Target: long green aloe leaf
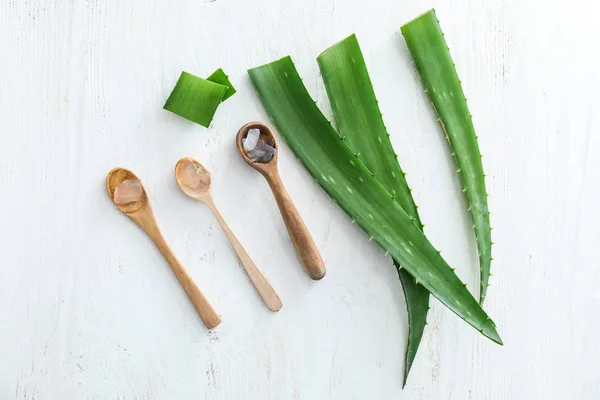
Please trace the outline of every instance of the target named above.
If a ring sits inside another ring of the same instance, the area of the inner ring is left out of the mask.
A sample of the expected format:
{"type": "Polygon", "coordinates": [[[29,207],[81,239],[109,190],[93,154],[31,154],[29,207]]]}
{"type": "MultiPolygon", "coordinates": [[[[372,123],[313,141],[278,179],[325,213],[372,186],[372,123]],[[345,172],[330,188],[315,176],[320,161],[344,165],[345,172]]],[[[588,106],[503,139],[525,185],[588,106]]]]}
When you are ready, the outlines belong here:
{"type": "Polygon", "coordinates": [[[448,139],[458,166],[458,171],[463,181],[472,219],[479,253],[480,273],[480,303],[483,304],[485,298],[489,280],[491,259],[491,233],[486,189],[480,151],[471,116],[461,84],[443,34],[434,10],[430,10],[400,28],[402,32],[421,78],[445,134],[448,139]]]}
{"type": "MultiPolygon", "coordinates": [[[[413,220],[422,232],[423,227],[411,192],[389,138],[359,44],[355,35],[351,35],[323,52],[317,59],[331,105],[338,130],[353,151],[360,154],[360,159],[387,191],[413,220]]],[[[405,360],[404,383],[405,384],[422,338],[429,306],[429,292],[422,286],[416,283],[415,279],[394,260],[404,290],[409,320],[409,334],[405,360]]]]}
{"type": "Polygon", "coordinates": [[[413,220],[383,187],[333,128],[317,107],[304,86],[290,57],[285,57],[277,61],[249,70],[250,77],[267,112],[292,150],[315,179],[343,210],[432,294],[463,319],[493,341],[502,344],[494,323],[480,306],[454,272],[415,224],[413,220]]]}

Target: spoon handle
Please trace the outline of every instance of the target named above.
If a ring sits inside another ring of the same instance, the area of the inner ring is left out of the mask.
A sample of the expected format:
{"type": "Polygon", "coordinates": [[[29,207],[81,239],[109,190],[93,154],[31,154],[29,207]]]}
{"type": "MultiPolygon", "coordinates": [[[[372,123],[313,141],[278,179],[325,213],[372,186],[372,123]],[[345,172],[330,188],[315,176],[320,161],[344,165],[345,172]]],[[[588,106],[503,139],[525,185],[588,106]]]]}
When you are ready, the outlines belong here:
{"type": "Polygon", "coordinates": [[[139,223],[148,234],[162,253],[192,303],[203,321],[205,325],[208,329],[212,329],[221,323],[221,318],[212,307],[202,292],[175,256],[166,242],[155,222],[156,221],[145,221],[139,223]]]}
{"type": "Polygon", "coordinates": [[[294,245],[310,277],[314,280],[320,280],[325,276],[326,270],[321,256],[313,240],[300,215],[283,184],[277,171],[273,171],[265,175],[273,193],[283,218],[286,227],[294,245]]]}
{"type": "Polygon", "coordinates": [[[215,205],[211,197],[209,197],[204,201],[216,218],[219,223],[251,280],[262,300],[269,310],[274,311],[279,311],[282,307],[282,303],[279,297],[262,272],[257,267],[229,227],[215,205]]]}

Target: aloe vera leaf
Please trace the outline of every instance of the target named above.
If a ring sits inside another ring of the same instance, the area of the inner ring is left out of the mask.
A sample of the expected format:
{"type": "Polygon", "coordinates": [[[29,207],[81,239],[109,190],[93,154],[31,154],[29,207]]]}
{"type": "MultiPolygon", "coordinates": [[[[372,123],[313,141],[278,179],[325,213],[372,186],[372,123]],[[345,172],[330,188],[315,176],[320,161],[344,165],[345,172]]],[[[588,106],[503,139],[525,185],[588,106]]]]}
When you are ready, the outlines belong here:
{"type": "Polygon", "coordinates": [[[201,125],[205,127],[209,126],[219,105],[222,101],[228,87],[193,75],[183,71],[180,77],[165,104],[163,108],[201,125]]]}
{"type": "Polygon", "coordinates": [[[289,55],[274,62],[251,69],[248,73],[267,112],[286,142],[308,171],[336,203],[383,248],[395,259],[421,284],[445,305],[484,335],[497,343],[503,344],[494,324],[454,272],[415,224],[411,218],[374,177],[362,162],[330,125],[308,93],[289,55]]]}
{"type": "Polygon", "coordinates": [[[227,90],[222,98],[221,102],[223,102],[229,98],[237,92],[233,85],[229,79],[228,75],[226,75],[222,68],[219,68],[208,77],[207,80],[216,83],[227,86],[227,90]]]}
{"type": "MultiPolygon", "coordinates": [[[[360,158],[367,168],[376,175],[376,178],[413,220],[422,232],[423,228],[412,194],[393,148],[380,111],[361,50],[355,35],[353,34],[324,51],[317,59],[333,112],[334,118],[340,134],[345,137],[345,141],[354,152],[360,153],[360,158]]],[[[405,357],[404,386],[422,338],[429,306],[429,292],[422,286],[394,260],[403,288],[408,313],[409,325],[408,343],[405,357]]]]}
{"type": "Polygon", "coordinates": [[[489,280],[491,259],[491,233],[486,189],[483,169],[479,147],[471,116],[456,69],[434,10],[430,10],[408,23],[402,26],[401,30],[425,88],[430,98],[443,130],[450,144],[453,155],[458,165],[458,170],[464,185],[478,248],[480,269],[480,304],[484,303],[489,280]]]}

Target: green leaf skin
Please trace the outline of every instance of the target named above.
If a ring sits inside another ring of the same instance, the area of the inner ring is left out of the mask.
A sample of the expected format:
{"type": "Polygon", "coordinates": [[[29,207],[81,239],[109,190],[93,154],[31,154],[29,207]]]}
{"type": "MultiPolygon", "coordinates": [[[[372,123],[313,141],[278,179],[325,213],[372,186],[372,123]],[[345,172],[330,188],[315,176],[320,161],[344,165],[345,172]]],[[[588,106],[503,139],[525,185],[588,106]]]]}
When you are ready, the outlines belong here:
{"type": "Polygon", "coordinates": [[[206,80],[183,71],[175,87],[166,102],[163,108],[167,110],[199,124],[205,127],[209,126],[219,105],[229,87],[206,80]]]}
{"type": "Polygon", "coordinates": [[[429,304],[430,294],[427,289],[417,283],[413,277],[395,261],[394,262],[398,269],[401,283],[406,301],[409,324],[409,335],[405,358],[405,368],[403,382],[403,388],[406,386],[408,375],[411,369],[423,335],[425,326],[427,324],[426,320],[427,314],[430,308],[429,304]]]}
{"type": "MultiPolygon", "coordinates": [[[[394,196],[396,201],[414,221],[422,232],[423,227],[411,192],[389,138],[358,41],[354,34],[323,52],[317,59],[331,105],[339,133],[345,137],[346,144],[356,153],[360,154],[360,159],[387,191],[394,196]]],[[[429,292],[422,286],[417,284],[412,276],[400,267],[398,262],[394,261],[404,290],[409,320],[409,334],[405,361],[404,386],[422,338],[429,306],[429,292]]]]}
{"type": "Polygon", "coordinates": [[[227,86],[227,90],[224,95],[221,101],[222,103],[229,98],[237,92],[233,85],[229,79],[229,78],[225,73],[222,68],[219,68],[208,77],[207,80],[216,83],[227,86]]]}
{"type": "Polygon", "coordinates": [[[338,205],[382,247],[410,273],[422,285],[445,305],[491,340],[502,344],[494,324],[453,271],[414,223],[412,219],[374,177],[362,162],[330,125],[308,93],[290,57],[285,57],[277,61],[249,70],[249,75],[268,114],[292,150],[308,171],[338,205]]]}
{"type": "Polygon", "coordinates": [[[450,143],[452,151],[458,165],[458,171],[463,181],[473,223],[479,253],[480,273],[480,304],[484,303],[489,280],[491,259],[491,234],[487,196],[481,157],[476,135],[464,93],[446,42],[434,10],[430,10],[400,28],[405,39],[422,81],[434,107],[443,130],[450,143]]]}

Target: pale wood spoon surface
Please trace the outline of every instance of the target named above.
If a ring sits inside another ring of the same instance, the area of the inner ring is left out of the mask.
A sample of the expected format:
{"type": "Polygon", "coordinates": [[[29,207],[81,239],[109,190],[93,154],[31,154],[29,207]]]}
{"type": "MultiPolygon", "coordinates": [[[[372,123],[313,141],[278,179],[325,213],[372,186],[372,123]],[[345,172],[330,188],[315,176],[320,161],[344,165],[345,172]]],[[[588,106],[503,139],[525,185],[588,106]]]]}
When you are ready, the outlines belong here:
{"type": "Polygon", "coordinates": [[[278,148],[277,142],[271,130],[264,124],[260,122],[251,122],[244,125],[238,132],[236,139],[236,144],[241,157],[253,168],[260,172],[266,179],[273,193],[287,229],[299,256],[309,275],[314,280],[320,280],[325,276],[326,270],[321,256],[310,234],[282,182],[277,168],[278,151],[268,163],[254,162],[249,159],[244,150],[242,139],[244,139],[250,129],[260,129],[260,137],[273,143],[273,147],[278,150],[278,148]]]}
{"type": "Polygon", "coordinates": [[[273,311],[279,311],[282,307],[282,303],[279,297],[264,275],[257,267],[237,238],[231,230],[218,210],[215,205],[210,192],[210,185],[211,181],[210,172],[203,167],[199,162],[192,158],[183,158],[176,163],[175,171],[175,175],[178,185],[185,194],[194,199],[199,200],[207,206],[212,212],[222,228],[250,279],[267,308],[273,311]]]}
{"type": "Polygon", "coordinates": [[[161,252],[173,271],[207,328],[211,329],[217,326],[221,321],[220,317],[211,306],[201,291],[175,256],[167,244],[159,229],[155,219],[145,190],[142,185],[142,192],[138,200],[129,202],[124,204],[117,204],[115,201],[115,189],[123,182],[127,180],[140,180],[137,176],[129,170],[121,168],[115,168],[107,174],[106,185],[109,196],[121,211],[129,217],[148,234],[161,252]]]}

